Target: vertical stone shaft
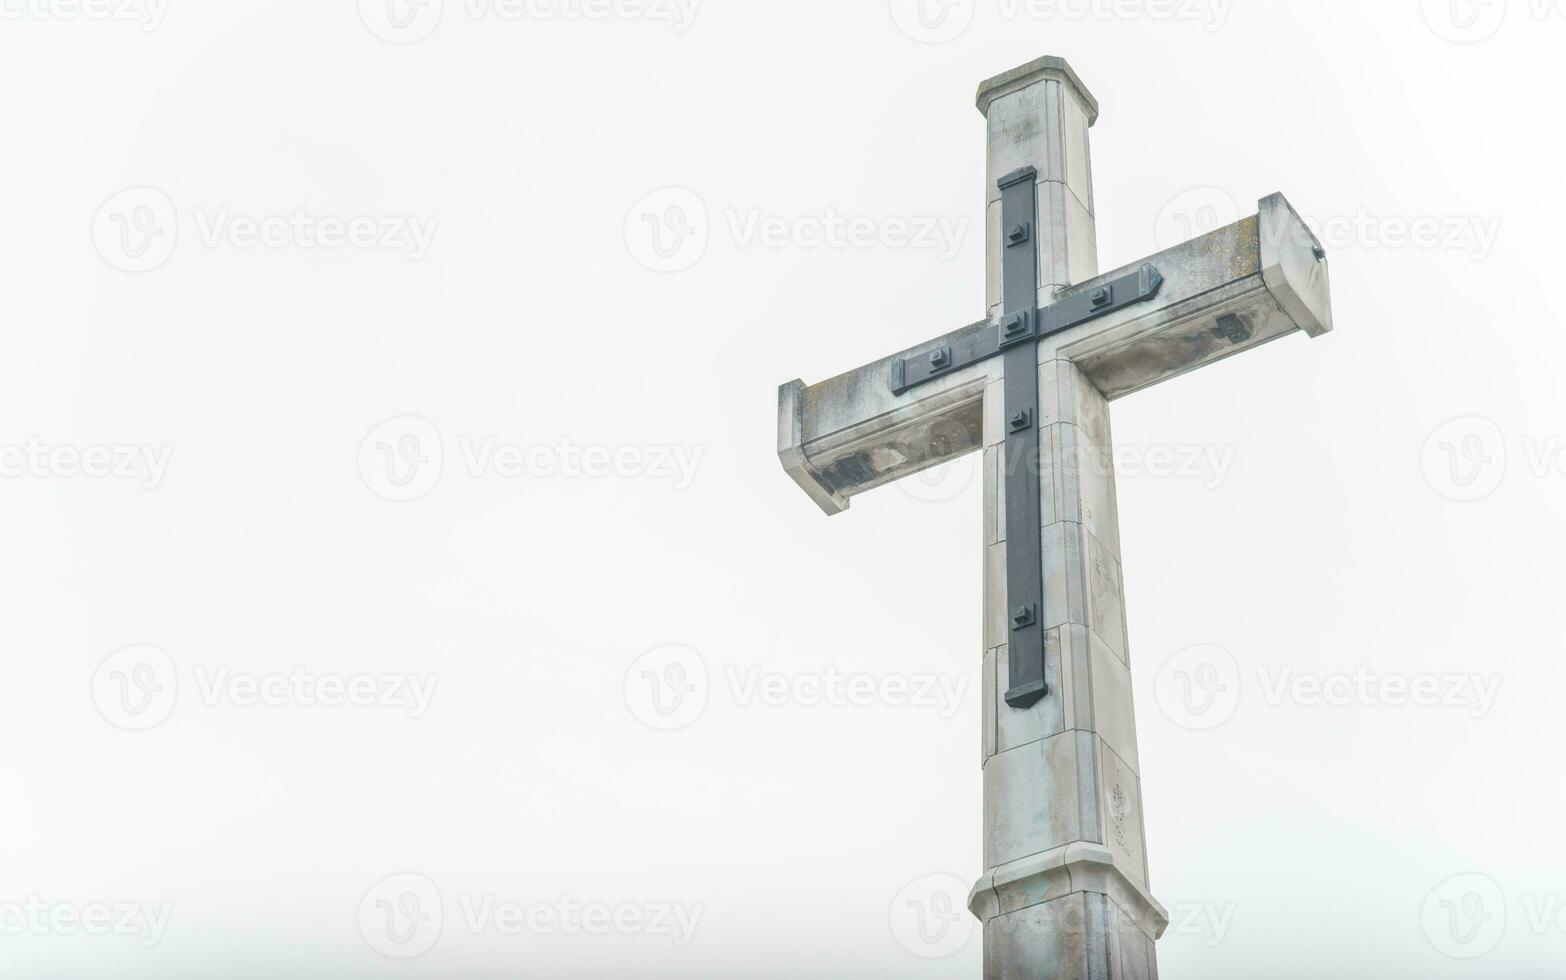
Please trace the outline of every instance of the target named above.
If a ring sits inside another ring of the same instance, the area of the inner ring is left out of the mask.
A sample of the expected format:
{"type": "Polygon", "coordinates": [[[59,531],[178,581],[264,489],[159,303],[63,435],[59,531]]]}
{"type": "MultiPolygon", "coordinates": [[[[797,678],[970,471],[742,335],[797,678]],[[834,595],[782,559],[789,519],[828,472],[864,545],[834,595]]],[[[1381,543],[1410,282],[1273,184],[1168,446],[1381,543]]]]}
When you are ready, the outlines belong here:
{"type": "MultiPolygon", "coordinates": [[[[1154,944],[1168,918],[1149,893],[1125,619],[1108,403],[1071,362],[1053,359],[1048,342],[1040,346],[1040,469],[1046,677],[1050,696],[1022,711],[1006,705],[1009,624],[1007,586],[1004,381],[992,382],[985,399],[985,624],[983,753],[985,873],[973,890],[969,907],[984,924],[986,978],[1074,980],[1140,980],[1157,976],[1154,944]]],[[[1003,311],[1000,176],[1031,165],[1038,173],[1039,305],[1048,305],[1059,289],[1098,275],[1087,131],[1098,114],[1096,103],[1065,62],[1047,57],[981,85],[979,103],[988,120],[988,301],[993,319],[1003,311]]]]}

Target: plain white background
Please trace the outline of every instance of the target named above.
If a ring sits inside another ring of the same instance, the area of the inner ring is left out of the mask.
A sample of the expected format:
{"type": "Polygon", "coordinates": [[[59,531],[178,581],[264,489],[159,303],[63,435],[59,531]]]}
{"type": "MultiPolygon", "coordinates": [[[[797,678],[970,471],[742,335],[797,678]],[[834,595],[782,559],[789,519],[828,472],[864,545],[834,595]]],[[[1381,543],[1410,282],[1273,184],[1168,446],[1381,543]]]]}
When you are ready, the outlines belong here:
{"type": "Polygon", "coordinates": [[[1067,57],[1103,105],[1093,144],[1101,266],[1132,262],[1279,189],[1320,228],[1331,252],[1337,332],[1287,340],[1116,404],[1122,531],[1153,889],[1176,919],[1159,948],[1164,978],[1548,977],[1566,955],[1566,860],[1560,846],[1562,448],[1559,135],[1552,118],[1566,13],[1532,1],[959,3],[947,10],[871,0],[601,8],[541,0],[520,8],[366,3],[0,0],[5,149],[0,169],[0,718],[7,786],[0,812],[0,973],[16,977],[979,976],[979,932],[940,898],[980,873],[979,707],[981,505],[976,467],[877,491],[829,521],[786,479],[775,458],[775,386],[820,380],[977,319],[983,310],[983,122],[971,99],[977,81],[1045,53],[1067,57]],[[696,664],[678,713],[652,685],[696,664]],[[833,671],[877,688],[870,698],[827,698],[833,671]],[[910,939],[909,885],[939,929],[910,939]],[[1399,687],[1430,683],[1455,703],[1411,704],[1399,687]],[[426,704],[409,702],[406,675],[436,685],[426,704]]]}

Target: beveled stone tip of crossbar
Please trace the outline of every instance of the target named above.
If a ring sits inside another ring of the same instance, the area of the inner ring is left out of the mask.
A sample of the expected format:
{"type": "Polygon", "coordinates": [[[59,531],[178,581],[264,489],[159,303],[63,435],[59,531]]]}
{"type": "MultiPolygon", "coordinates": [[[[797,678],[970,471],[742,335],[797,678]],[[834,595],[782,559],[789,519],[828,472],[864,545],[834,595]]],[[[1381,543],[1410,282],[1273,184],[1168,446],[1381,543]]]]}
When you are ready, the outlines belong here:
{"type": "Polygon", "coordinates": [[[1065,59],[1052,56],[1045,56],[995,76],[981,83],[978,89],[976,102],[980,112],[988,116],[990,105],[998,98],[1051,78],[1059,80],[1071,86],[1080,97],[1086,111],[1090,127],[1096,121],[1100,105],[1065,59]]]}

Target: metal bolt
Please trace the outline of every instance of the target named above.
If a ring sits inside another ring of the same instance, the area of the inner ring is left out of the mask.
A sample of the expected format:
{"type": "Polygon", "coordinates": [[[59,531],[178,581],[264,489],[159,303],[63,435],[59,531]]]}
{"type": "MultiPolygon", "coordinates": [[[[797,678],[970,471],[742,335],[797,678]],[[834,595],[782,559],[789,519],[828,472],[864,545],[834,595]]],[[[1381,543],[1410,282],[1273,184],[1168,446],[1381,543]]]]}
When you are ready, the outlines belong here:
{"type": "Polygon", "coordinates": [[[1018,245],[1028,240],[1029,234],[1029,230],[1027,224],[1017,224],[1012,227],[1008,234],[1008,240],[1011,245],[1018,245]]]}
{"type": "Polygon", "coordinates": [[[1091,302],[1094,307],[1102,307],[1107,305],[1111,302],[1112,296],[1112,290],[1108,286],[1096,288],[1091,295],[1091,302]]]}
{"type": "Polygon", "coordinates": [[[938,369],[948,367],[951,361],[951,355],[949,350],[944,348],[933,352],[930,356],[930,363],[932,367],[938,369]]]}
{"type": "Polygon", "coordinates": [[[1219,317],[1215,330],[1216,334],[1234,344],[1240,344],[1250,339],[1253,335],[1254,331],[1240,316],[1230,314],[1219,317]]]}
{"type": "Polygon", "coordinates": [[[1022,629],[1033,625],[1034,621],[1034,608],[1030,605],[1026,605],[1015,608],[1012,617],[1012,622],[1015,629],[1022,629]]]}
{"type": "Polygon", "coordinates": [[[1019,313],[1009,316],[1006,320],[1004,326],[1005,332],[1008,337],[1014,337],[1022,334],[1025,330],[1027,324],[1025,316],[1019,313]]]}
{"type": "Polygon", "coordinates": [[[1032,418],[1030,410],[1023,409],[1016,412],[1009,417],[1009,424],[1011,432],[1016,433],[1024,431],[1031,426],[1032,418]]]}

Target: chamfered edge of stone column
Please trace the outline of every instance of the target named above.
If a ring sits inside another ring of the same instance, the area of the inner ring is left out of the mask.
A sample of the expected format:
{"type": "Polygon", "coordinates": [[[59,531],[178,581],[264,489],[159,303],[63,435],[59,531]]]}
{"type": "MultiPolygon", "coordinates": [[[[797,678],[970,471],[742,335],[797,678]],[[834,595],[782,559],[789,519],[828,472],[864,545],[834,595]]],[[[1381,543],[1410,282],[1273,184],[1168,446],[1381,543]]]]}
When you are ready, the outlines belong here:
{"type": "Polygon", "coordinates": [[[818,472],[809,462],[803,449],[803,434],[802,397],[805,387],[803,381],[797,379],[779,386],[778,453],[783,469],[829,517],[849,510],[850,500],[827,485],[818,472]]]}
{"type": "Polygon", "coordinates": [[[1043,78],[1055,77],[1066,81],[1081,98],[1087,113],[1089,127],[1095,123],[1099,112],[1099,103],[1064,58],[1053,56],[1045,56],[1028,63],[1009,70],[984,81],[978,87],[976,102],[979,111],[987,116],[990,106],[994,100],[1035,83],[1043,78]]]}
{"type": "Polygon", "coordinates": [[[1308,337],[1316,338],[1333,330],[1329,266],[1325,247],[1292,205],[1281,192],[1262,198],[1258,205],[1260,264],[1265,284],[1283,310],[1308,337]]]}
{"type": "Polygon", "coordinates": [[[970,892],[968,906],[971,913],[982,922],[1079,892],[1104,894],[1116,902],[1151,939],[1156,940],[1162,937],[1169,923],[1168,911],[1119,866],[1112,851],[1101,844],[1078,841],[987,870],[970,892]]]}

